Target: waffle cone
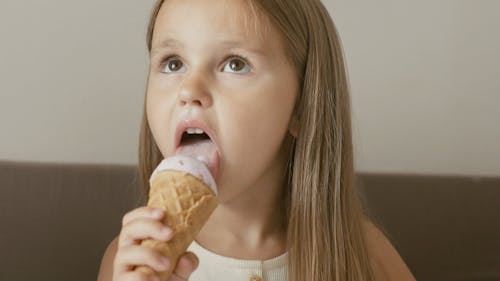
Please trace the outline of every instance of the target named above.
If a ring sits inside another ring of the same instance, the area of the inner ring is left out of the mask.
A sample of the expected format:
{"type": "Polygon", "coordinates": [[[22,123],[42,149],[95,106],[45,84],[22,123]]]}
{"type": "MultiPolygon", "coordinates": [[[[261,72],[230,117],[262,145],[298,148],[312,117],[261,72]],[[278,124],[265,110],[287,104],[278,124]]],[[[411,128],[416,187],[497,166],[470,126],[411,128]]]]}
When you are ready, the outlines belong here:
{"type": "MultiPolygon", "coordinates": [[[[149,194],[148,206],[164,209],[166,214],[163,218],[163,224],[167,225],[174,231],[174,235],[172,239],[168,241],[160,241],[152,239],[147,239],[142,241],[141,245],[149,247],[159,251],[169,259],[171,266],[165,271],[158,272],[161,281],[165,281],[171,275],[177,264],[179,258],[186,250],[195,238],[217,205],[216,197],[212,190],[202,181],[188,173],[172,170],[162,170],[154,179],[149,194]]],[[[147,266],[138,266],[135,270],[149,274],[154,274],[154,270],[147,266]]]]}

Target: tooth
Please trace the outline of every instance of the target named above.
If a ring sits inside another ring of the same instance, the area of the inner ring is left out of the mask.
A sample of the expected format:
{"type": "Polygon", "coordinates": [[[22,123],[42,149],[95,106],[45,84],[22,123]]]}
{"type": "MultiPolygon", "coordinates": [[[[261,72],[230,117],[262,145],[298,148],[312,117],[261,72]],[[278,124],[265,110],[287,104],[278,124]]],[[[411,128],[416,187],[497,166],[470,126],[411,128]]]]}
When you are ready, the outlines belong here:
{"type": "Polygon", "coordinates": [[[202,134],[205,132],[201,129],[197,128],[187,128],[186,130],[188,134],[202,134]]]}

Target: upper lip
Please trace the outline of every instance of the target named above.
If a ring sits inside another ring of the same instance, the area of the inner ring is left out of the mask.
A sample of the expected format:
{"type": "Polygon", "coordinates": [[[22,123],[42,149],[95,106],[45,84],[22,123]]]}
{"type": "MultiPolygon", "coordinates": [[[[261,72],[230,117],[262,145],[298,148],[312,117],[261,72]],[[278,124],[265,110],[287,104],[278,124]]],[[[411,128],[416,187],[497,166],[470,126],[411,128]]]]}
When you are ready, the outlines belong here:
{"type": "Polygon", "coordinates": [[[214,132],[203,120],[199,119],[192,118],[188,118],[188,119],[181,120],[177,126],[175,133],[175,151],[180,146],[183,133],[188,129],[186,128],[197,128],[201,129],[208,135],[211,140],[215,145],[218,152],[220,153],[219,147],[219,143],[215,133],[214,132]]]}

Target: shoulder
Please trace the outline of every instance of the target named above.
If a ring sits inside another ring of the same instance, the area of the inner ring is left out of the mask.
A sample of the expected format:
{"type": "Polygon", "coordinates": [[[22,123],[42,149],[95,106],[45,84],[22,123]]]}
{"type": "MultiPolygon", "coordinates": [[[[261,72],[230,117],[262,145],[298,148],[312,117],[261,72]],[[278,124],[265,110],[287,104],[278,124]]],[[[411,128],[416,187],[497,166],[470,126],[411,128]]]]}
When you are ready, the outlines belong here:
{"type": "Polygon", "coordinates": [[[384,234],[375,224],[368,219],[364,219],[362,223],[364,235],[367,247],[370,262],[374,272],[376,281],[382,280],[386,280],[390,281],[394,280],[403,281],[415,281],[414,277],[405,263],[397,251],[384,234]]]}
{"type": "Polygon", "coordinates": [[[118,237],[117,235],[110,243],[107,247],[102,258],[100,267],[98,275],[97,281],[108,281],[112,280],[114,258],[116,254],[118,246],[118,237]]]}

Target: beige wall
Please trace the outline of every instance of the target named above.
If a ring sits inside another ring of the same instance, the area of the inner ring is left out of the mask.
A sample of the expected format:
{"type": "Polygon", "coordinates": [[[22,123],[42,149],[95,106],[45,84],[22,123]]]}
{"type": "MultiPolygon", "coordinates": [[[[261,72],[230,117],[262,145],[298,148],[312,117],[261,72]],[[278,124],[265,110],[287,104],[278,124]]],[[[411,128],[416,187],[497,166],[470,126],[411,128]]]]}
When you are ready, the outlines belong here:
{"type": "Polygon", "coordinates": [[[500,71],[500,1],[439,0],[409,1],[362,1],[334,0],[329,6],[342,37],[349,67],[354,113],[357,167],[362,171],[392,171],[405,172],[500,175],[500,71]]]}
{"type": "MultiPolygon", "coordinates": [[[[340,31],[345,49],[352,89],[354,135],[356,147],[356,165],[361,171],[500,175],[500,110],[495,110],[500,101],[500,18],[496,15],[500,8],[500,1],[443,0],[439,1],[364,1],[333,0],[325,1],[340,31]]],[[[0,159],[59,162],[108,163],[136,164],[140,117],[142,110],[147,64],[145,37],[146,22],[153,1],[95,1],[25,1],[3,0],[0,4],[0,131],[0,159]]]]}

